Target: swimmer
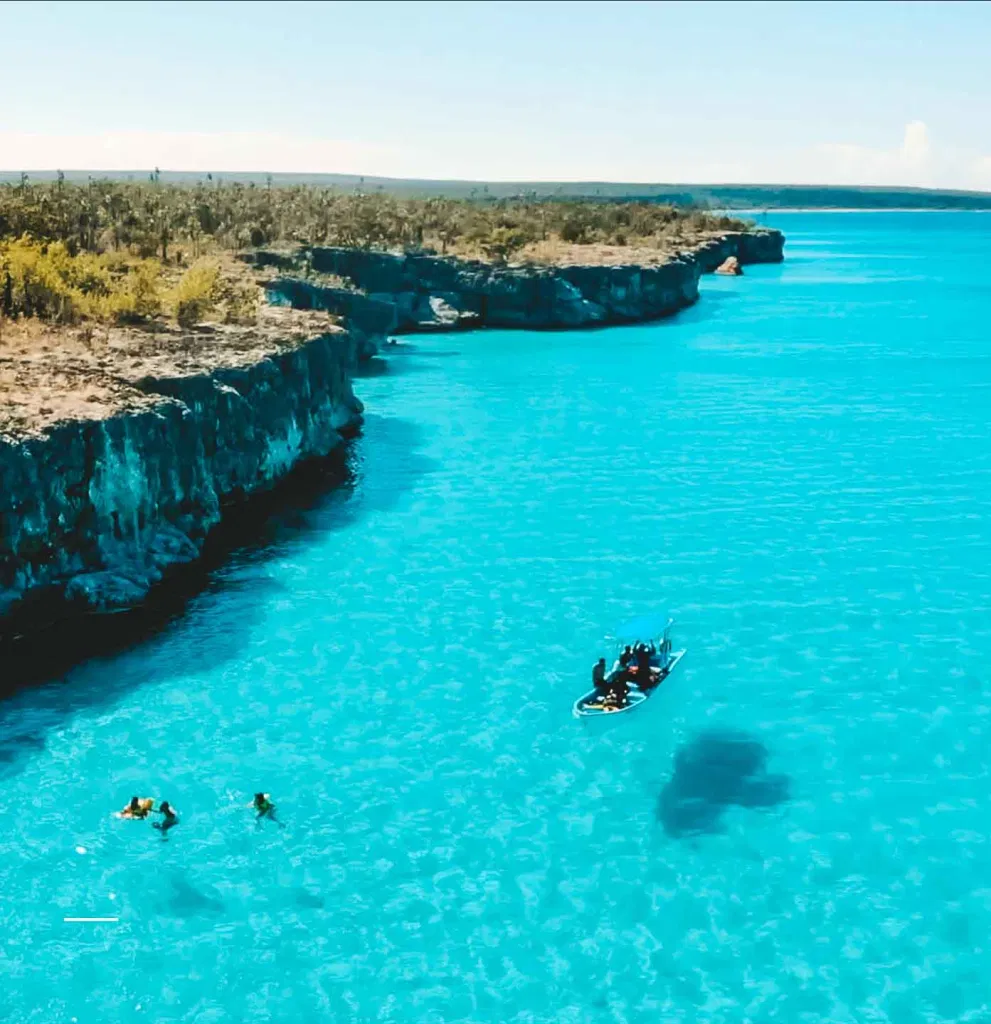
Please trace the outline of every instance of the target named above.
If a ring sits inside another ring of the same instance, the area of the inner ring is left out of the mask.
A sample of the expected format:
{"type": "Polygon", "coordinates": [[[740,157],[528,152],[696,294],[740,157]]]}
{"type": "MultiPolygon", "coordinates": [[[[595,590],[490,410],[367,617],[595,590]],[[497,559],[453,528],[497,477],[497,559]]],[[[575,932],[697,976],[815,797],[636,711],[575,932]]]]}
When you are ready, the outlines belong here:
{"type": "Polygon", "coordinates": [[[171,828],[178,824],[179,820],[175,811],[168,802],[163,800],[156,812],[163,815],[163,821],[153,823],[153,827],[162,831],[164,840],[164,834],[171,828]]]}
{"type": "Polygon", "coordinates": [[[278,820],[275,815],[276,806],[270,799],[270,794],[260,792],[255,794],[253,801],[249,806],[257,811],[257,816],[256,821],[260,822],[262,818],[267,818],[274,821],[282,827],[284,827],[283,823],[278,820]]]}
{"type": "Polygon", "coordinates": [[[132,796],[130,802],[124,809],[119,812],[119,817],[123,819],[144,819],[154,807],[154,801],[150,798],[142,798],[140,799],[136,796],[132,796]]]}

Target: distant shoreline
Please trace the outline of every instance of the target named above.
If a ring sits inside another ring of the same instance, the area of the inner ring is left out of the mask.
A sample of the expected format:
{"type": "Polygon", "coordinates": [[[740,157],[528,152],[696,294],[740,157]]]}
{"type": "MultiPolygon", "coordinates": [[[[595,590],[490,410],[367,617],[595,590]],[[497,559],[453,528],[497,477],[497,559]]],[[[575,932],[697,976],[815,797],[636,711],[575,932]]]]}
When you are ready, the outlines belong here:
{"type": "Polygon", "coordinates": [[[846,208],[830,207],[767,207],[759,210],[752,208],[714,209],[710,212],[719,215],[752,218],[756,215],[786,214],[833,213],[839,214],[858,213],[880,214],[885,213],[907,213],[936,214],[940,213],[965,214],[990,214],[991,208],[939,207],[850,207],[846,208]]]}
{"type": "MultiPolygon", "coordinates": [[[[221,183],[271,187],[316,186],[344,193],[382,193],[404,198],[470,198],[483,202],[525,197],[545,199],[583,199],[606,202],[627,201],[722,209],[815,211],[828,209],[842,212],[859,210],[905,212],[917,210],[991,210],[991,192],[902,186],[849,186],[807,184],[661,183],[586,181],[493,181],[441,179],[407,179],[368,175],[321,173],[267,173],[263,171],[191,171],[147,169],[87,170],[64,170],[64,181],[85,184],[89,179],[142,182],[151,179],[165,184],[208,187],[221,183]]],[[[55,181],[59,171],[29,169],[24,172],[32,182],[55,181]]],[[[0,169],[0,187],[17,186],[22,172],[0,169]]]]}

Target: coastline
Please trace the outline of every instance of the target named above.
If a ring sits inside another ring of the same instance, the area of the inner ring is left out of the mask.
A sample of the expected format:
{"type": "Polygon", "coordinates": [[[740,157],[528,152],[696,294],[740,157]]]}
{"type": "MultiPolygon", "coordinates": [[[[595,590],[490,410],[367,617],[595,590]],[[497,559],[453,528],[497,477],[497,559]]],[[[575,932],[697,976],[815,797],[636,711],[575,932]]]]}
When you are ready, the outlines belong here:
{"type": "Polygon", "coordinates": [[[804,215],[826,213],[859,214],[881,214],[890,213],[913,214],[991,214],[990,208],[937,207],[768,207],[766,208],[728,209],[714,209],[712,213],[729,216],[746,217],[786,214],[800,214],[804,215]]]}
{"type": "Polygon", "coordinates": [[[313,247],[291,255],[262,251],[252,257],[257,267],[270,268],[277,273],[265,285],[271,302],[303,310],[324,310],[341,316],[367,340],[386,334],[462,330],[489,327],[536,330],[578,329],[645,322],[669,316],[699,300],[698,280],[732,257],[741,265],[781,262],[785,237],[777,230],[759,229],[749,232],[725,231],[654,265],[635,263],[494,264],[434,255],[408,255],[335,247],[313,247]],[[309,274],[298,273],[300,263],[309,274]]]}
{"type": "Polygon", "coordinates": [[[284,310],[277,337],[259,337],[260,327],[223,334],[180,333],[167,353],[158,335],[115,335],[103,341],[90,361],[66,351],[58,378],[26,357],[4,373],[8,400],[0,448],[0,636],[29,632],[33,624],[99,613],[112,614],[143,605],[150,594],[178,570],[197,562],[211,533],[234,506],[282,481],[297,465],[334,454],[360,426],[362,410],[350,384],[357,346],[348,331],[284,310]],[[26,395],[41,422],[26,423],[22,409],[26,395]],[[113,372],[101,365],[101,351],[113,348],[113,372]],[[52,395],[53,385],[76,388],[67,394],[52,395]]]}
{"type": "MultiPolygon", "coordinates": [[[[313,250],[320,266],[332,266],[356,285],[378,285],[379,291],[355,292],[286,276],[268,286],[277,303],[270,316],[297,323],[292,338],[275,334],[227,354],[213,331],[179,339],[185,357],[155,355],[133,360],[130,369],[86,378],[94,387],[107,387],[107,405],[62,416],[56,411],[38,429],[0,432],[0,653],[50,635],[53,626],[72,621],[82,637],[97,619],[125,623],[117,616],[168,607],[204,572],[203,552],[224,546],[221,537],[251,515],[245,510],[264,493],[289,501],[304,468],[341,454],[346,439],[360,430],[362,407],[351,388],[354,370],[394,332],[464,330],[496,325],[528,329],[573,329],[660,319],[696,302],[699,277],[733,255],[743,263],[781,261],[784,241],[780,231],[728,232],[658,266],[493,266],[438,257],[404,256],[358,250],[313,250]],[[347,327],[316,327],[317,310],[344,314],[347,327]]],[[[109,629],[125,642],[130,629],[109,629]]]]}

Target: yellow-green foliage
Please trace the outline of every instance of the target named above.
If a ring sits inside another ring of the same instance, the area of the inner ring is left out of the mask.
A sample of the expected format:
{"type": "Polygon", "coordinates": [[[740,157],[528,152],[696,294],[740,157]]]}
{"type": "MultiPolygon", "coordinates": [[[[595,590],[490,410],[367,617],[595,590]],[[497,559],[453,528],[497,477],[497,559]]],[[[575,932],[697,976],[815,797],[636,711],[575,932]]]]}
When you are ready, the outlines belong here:
{"type": "Polygon", "coordinates": [[[84,252],[72,256],[63,242],[41,243],[24,236],[0,243],[0,314],[10,317],[31,316],[59,323],[73,323],[85,318],[107,321],[121,321],[147,318],[156,314],[162,308],[158,293],[161,267],[154,259],[128,263],[118,257],[84,252]]]}
{"type": "Polygon", "coordinates": [[[147,319],[156,315],[161,311],[162,303],[160,292],[161,266],[156,260],[146,259],[133,266],[126,279],[126,289],[119,294],[120,303],[118,313],[119,318],[147,319]]]}
{"type": "Polygon", "coordinates": [[[200,261],[188,269],[182,276],[171,295],[172,303],[177,321],[181,326],[191,326],[201,322],[221,299],[220,274],[218,264],[208,261],[200,261]]]}
{"type": "Polygon", "coordinates": [[[61,242],[44,245],[23,237],[0,244],[0,310],[8,316],[29,315],[63,323],[73,322],[84,316],[99,315],[113,290],[113,280],[101,257],[88,253],[73,257],[61,242]]]}

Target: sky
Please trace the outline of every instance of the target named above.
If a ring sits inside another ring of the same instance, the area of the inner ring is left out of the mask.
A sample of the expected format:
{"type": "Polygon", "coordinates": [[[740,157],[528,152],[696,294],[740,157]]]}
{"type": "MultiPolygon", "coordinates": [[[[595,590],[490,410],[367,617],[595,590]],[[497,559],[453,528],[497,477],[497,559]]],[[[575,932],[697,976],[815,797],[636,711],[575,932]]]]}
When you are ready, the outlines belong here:
{"type": "Polygon", "coordinates": [[[626,2],[160,3],[0,3],[0,170],[52,169],[331,172],[407,177],[491,180],[863,184],[991,189],[991,3],[630,3],[626,2]]]}

